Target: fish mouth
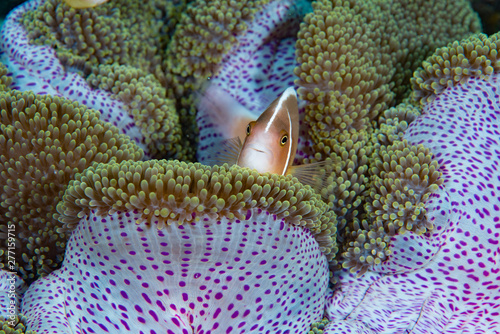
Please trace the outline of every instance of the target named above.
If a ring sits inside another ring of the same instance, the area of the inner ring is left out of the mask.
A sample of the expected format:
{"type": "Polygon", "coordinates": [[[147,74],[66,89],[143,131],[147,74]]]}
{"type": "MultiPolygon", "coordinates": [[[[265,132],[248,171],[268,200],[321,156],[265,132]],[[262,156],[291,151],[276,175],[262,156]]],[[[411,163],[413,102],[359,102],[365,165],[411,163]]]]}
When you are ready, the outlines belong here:
{"type": "Polygon", "coordinates": [[[258,154],[258,156],[262,156],[262,155],[273,158],[272,157],[274,156],[272,150],[269,149],[263,145],[250,143],[251,144],[247,144],[242,148],[243,152],[246,149],[248,154],[258,154]]]}
{"type": "Polygon", "coordinates": [[[243,167],[247,167],[255,169],[260,173],[267,172],[273,168],[270,167],[274,166],[274,156],[272,151],[262,145],[249,144],[245,146],[240,153],[237,164],[243,167]]]}

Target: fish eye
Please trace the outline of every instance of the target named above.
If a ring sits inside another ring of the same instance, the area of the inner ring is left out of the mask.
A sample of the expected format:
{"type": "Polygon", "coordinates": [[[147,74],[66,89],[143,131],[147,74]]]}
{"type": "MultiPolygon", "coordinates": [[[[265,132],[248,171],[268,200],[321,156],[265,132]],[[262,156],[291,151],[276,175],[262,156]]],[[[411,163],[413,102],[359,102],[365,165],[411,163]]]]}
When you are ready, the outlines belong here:
{"type": "Polygon", "coordinates": [[[282,136],[280,142],[281,146],[284,146],[288,140],[288,134],[287,136],[286,134],[282,136]]]}
{"type": "Polygon", "coordinates": [[[247,136],[250,135],[251,128],[250,124],[250,122],[247,126],[246,132],[247,136]]]}

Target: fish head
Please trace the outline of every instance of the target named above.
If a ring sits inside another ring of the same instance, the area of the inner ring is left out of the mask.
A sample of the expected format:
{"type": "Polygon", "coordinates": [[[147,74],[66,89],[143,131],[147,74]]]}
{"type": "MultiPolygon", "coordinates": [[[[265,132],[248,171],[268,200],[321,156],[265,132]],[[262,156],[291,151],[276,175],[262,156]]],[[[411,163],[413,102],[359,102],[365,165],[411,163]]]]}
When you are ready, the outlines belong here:
{"type": "Polygon", "coordinates": [[[256,121],[249,122],[246,128],[246,137],[244,141],[239,155],[237,165],[252,168],[261,173],[267,172],[285,175],[292,163],[297,149],[299,120],[298,111],[297,96],[294,88],[290,87],[282,93],[282,95],[272,102],[256,121]]]}

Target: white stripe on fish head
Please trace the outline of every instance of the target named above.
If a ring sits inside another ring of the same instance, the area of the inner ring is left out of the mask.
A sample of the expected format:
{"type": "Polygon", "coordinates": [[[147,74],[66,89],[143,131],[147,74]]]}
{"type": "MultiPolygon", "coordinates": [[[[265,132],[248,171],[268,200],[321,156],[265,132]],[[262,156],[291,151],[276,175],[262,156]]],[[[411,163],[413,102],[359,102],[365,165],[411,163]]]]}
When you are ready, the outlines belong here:
{"type": "MultiPolygon", "coordinates": [[[[297,98],[296,92],[293,87],[289,87],[284,91],[280,97],[271,117],[268,122],[265,129],[265,133],[268,133],[278,114],[283,113],[283,105],[288,98],[293,97],[297,98]]],[[[293,124],[292,120],[290,116],[290,112],[285,105],[285,111],[287,116],[288,122],[288,128],[289,144],[286,161],[281,174],[285,175],[288,168],[292,162],[291,162],[293,142],[296,138],[294,138],[293,133],[293,124]]]]}
{"type": "MultiPolygon", "coordinates": [[[[284,91],[280,97],[272,115],[266,126],[265,130],[266,134],[269,130],[276,117],[279,113],[282,107],[282,104],[291,96],[295,96],[295,99],[297,96],[295,90],[293,87],[289,87],[284,91]]],[[[287,111],[289,119],[290,119],[288,108],[287,107],[287,111]]],[[[290,123],[290,130],[291,128],[291,121],[290,123]]]]}

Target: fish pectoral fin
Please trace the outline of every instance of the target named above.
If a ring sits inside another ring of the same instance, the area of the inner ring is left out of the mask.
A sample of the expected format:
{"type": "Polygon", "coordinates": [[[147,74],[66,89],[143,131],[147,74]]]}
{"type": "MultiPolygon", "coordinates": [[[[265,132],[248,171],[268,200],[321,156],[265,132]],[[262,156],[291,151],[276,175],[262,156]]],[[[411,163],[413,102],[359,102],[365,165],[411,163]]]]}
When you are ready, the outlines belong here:
{"type": "Polygon", "coordinates": [[[327,161],[324,161],[300,165],[297,165],[289,167],[287,174],[291,174],[295,177],[302,183],[310,186],[319,194],[321,194],[321,190],[327,187],[327,180],[329,175],[331,174],[326,171],[333,169],[329,166],[334,164],[329,158],[327,161]]]}
{"type": "Polygon", "coordinates": [[[208,158],[203,161],[203,163],[211,166],[216,165],[221,165],[225,163],[231,166],[237,163],[240,151],[242,147],[242,143],[239,137],[236,137],[224,140],[212,147],[207,150],[207,154],[208,158]]]}

